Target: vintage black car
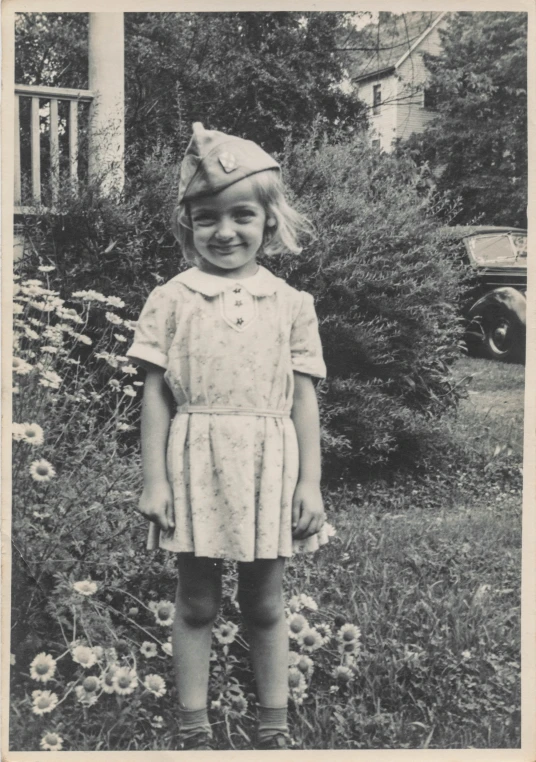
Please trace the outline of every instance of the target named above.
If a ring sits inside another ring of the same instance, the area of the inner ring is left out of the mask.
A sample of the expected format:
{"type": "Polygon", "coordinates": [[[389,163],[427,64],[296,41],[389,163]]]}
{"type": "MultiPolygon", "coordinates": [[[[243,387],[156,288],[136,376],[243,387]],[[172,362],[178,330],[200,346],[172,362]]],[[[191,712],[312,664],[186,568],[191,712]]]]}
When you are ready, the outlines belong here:
{"type": "Polygon", "coordinates": [[[469,352],[504,361],[523,361],[525,353],[526,327],[527,251],[527,230],[510,227],[459,226],[448,229],[449,235],[459,241],[460,249],[473,271],[472,285],[466,296],[464,313],[467,320],[466,341],[469,352]]]}

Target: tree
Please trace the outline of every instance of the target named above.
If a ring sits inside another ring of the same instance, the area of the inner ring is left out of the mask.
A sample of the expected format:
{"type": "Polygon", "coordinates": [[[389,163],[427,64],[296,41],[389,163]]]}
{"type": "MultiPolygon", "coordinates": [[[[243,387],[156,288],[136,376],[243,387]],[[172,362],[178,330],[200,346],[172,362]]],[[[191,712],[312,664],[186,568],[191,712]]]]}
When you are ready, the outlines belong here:
{"type": "Polygon", "coordinates": [[[437,56],[425,55],[425,62],[430,74],[429,86],[434,94],[437,105],[437,116],[423,134],[413,136],[408,143],[410,149],[420,161],[428,161],[436,176],[438,191],[447,191],[460,199],[460,211],[453,221],[458,224],[473,223],[526,226],[528,160],[527,155],[527,14],[503,12],[454,13],[450,24],[441,32],[442,52],[437,56]]]}
{"type": "MultiPolygon", "coordinates": [[[[272,152],[281,151],[286,139],[300,140],[308,135],[314,122],[321,125],[323,133],[333,135],[343,130],[352,131],[365,121],[363,107],[353,94],[342,91],[343,59],[335,49],[340,31],[349,27],[351,13],[241,12],[233,13],[125,13],[125,48],[127,164],[131,169],[154,148],[168,147],[180,155],[191,133],[191,121],[201,120],[207,128],[217,129],[253,139],[272,152]]],[[[16,75],[18,83],[81,87],[87,85],[87,14],[19,14],[16,27],[16,75]]]]}

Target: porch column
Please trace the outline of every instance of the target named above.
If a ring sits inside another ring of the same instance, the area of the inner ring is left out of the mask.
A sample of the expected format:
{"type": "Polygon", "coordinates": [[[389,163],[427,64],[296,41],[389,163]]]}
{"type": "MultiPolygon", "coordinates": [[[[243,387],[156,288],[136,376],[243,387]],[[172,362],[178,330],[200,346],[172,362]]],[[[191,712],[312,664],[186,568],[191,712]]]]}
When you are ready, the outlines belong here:
{"type": "Polygon", "coordinates": [[[123,189],[124,179],[124,146],[125,142],[124,125],[124,13],[97,12],[89,14],[89,89],[96,93],[91,108],[89,127],[89,174],[92,179],[102,177],[102,186],[105,191],[115,191],[123,189]]]}

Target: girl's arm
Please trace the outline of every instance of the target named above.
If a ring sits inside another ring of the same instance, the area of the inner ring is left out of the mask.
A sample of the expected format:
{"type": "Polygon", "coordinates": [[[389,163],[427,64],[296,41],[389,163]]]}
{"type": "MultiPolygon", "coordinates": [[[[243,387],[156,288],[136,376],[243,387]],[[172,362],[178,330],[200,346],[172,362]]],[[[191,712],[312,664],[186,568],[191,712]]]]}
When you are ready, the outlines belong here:
{"type": "Polygon", "coordinates": [[[168,436],[173,404],[171,392],[164,379],[164,369],[151,365],[147,371],[144,389],[141,422],[142,466],[144,485],[138,508],[143,515],[155,522],[165,531],[174,527],[172,490],[168,480],[166,464],[166,453],[168,436]]]}
{"type": "Polygon", "coordinates": [[[292,514],[293,536],[298,539],[302,539],[318,532],[325,520],[325,516],[320,488],[321,468],[319,416],[316,393],[310,376],[294,371],[295,389],[291,416],[296,430],[299,450],[299,479],[294,493],[292,514]]]}

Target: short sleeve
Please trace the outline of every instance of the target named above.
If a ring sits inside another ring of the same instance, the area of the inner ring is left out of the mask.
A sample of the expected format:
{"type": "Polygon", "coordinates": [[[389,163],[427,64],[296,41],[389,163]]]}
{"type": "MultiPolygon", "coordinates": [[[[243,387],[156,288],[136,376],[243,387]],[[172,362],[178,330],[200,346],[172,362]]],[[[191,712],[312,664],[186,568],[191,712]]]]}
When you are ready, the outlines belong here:
{"type": "Polygon", "coordinates": [[[322,354],[322,348],[318,328],[318,322],[314,306],[313,296],[305,292],[300,292],[302,298],[301,306],[297,315],[294,320],[291,331],[290,342],[292,365],[293,370],[319,378],[326,378],[326,369],[322,354]]]}
{"type": "Polygon", "coordinates": [[[135,330],[133,343],[126,354],[129,358],[142,364],[148,362],[163,368],[167,368],[168,360],[168,351],[175,332],[176,321],[175,316],[175,301],[171,296],[168,289],[164,287],[156,287],[150,294],[139,317],[135,330]]]}

